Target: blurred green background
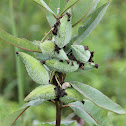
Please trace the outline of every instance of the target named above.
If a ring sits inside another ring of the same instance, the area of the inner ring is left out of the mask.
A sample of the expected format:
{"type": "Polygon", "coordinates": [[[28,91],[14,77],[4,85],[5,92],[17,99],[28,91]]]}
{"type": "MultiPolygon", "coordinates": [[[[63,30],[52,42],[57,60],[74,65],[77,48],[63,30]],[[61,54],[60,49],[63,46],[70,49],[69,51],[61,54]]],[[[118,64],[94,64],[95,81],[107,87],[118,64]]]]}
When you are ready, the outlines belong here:
{"type": "MultiPolygon", "coordinates": [[[[70,80],[79,81],[90,85],[100,90],[101,91],[113,100],[119,104],[126,110],[126,49],[126,14],[125,16],[126,8],[126,1],[122,0],[121,1],[117,0],[113,0],[106,13],[104,17],[100,23],[95,29],[82,43],[83,45],[88,46],[91,51],[95,51],[94,59],[96,63],[100,64],[99,70],[95,69],[91,71],[84,71],[86,72],[67,74],[66,81],[70,80]]],[[[14,51],[14,47],[8,44],[0,39],[0,119],[4,118],[8,113],[12,112],[20,107],[18,103],[17,76],[16,73],[16,56],[14,51]]],[[[14,14],[16,22],[16,26],[18,37],[22,37],[26,38],[30,40],[41,40],[44,35],[49,31],[50,27],[46,18],[46,10],[39,6],[32,0],[24,1],[23,9],[20,13],[19,8],[19,0],[15,0],[14,3],[14,14]]],[[[26,125],[36,125],[40,121],[55,121],[55,107],[52,103],[46,102],[38,107],[33,107],[28,110],[25,114],[25,121],[26,125]]],[[[12,23],[10,19],[10,15],[9,0],[0,0],[0,28],[12,34],[12,23]]],[[[25,97],[33,89],[38,85],[33,82],[27,74],[23,64],[22,64],[24,83],[24,91],[25,97]]],[[[109,112],[108,115],[110,119],[111,126],[126,126],[126,115],[121,115],[114,114],[109,112]]],[[[63,118],[67,118],[68,114],[72,113],[70,109],[66,109],[62,111],[64,111],[63,118]]],[[[78,29],[74,28],[74,33],[76,33],[78,29]]],[[[102,1],[98,6],[104,3],[106,1],[102,1]]],[[[17,122],[17,126],[21,126],[17,122]]]]}

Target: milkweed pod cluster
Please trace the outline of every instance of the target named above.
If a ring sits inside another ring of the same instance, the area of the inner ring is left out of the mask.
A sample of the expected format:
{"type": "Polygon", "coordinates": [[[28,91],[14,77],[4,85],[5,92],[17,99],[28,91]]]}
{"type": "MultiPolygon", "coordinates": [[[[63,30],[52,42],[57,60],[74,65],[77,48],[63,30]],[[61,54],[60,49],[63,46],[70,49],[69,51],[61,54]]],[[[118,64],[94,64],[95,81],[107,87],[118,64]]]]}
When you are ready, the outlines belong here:
{"type": "MultiPolygon", "coordinates": [[[[59,48],[63,48],[66,44],[68,44],[71,39],[72,35],[72,29],[71,18],[69,12],[70,14],[70,10],[66,13],[68,14],[66,14],[61,18],[60,23],[57,27],[57,33],[54,37],[54,39],[56,44],[59,48]]],[[[55,26],[54,27],[55,29],[55,26]]]]}
{"type": "Polygon", "coordinates": [[[33,57],[23,52],[18,52],[17,55],[19,55],[22,59],[25,65],[27,71],[29,75],[33,80],[34,81],[39,84],[49,84],[49,76],[48,72],[45,68],[40,62],[41,61],[39,61],[33,57]]]}
{"type": "Polygon", "coordinates": [[[42,52],[44,54],[50,57],[56,58],[60,60],[68,60],[68,58],[66,54],[63,49],[57,49],[59,50],[56,49],[57,47],[53,41],[45,40],[47,41],[45,41],[39,45],[42,52]]]}
{"type": "Polygon", "coordinates": [[[59,72],[66,73],[72,72],[76,71],[79,67],[79,66],[76,61],[69,60],[68,62],[66,61],[60,62],[59,60],[55,59],[50,59],[52,60],[47,60],[45,63],[48,67],[55,70],[59,72]]]}
{"type": "Polygon", "coordinates": [[[65,96],[60,98],[61,101],[65,104],[66,104],[77,101],[82,101],[84,98],[84,96],[78,92],[78,91],[71,87],[72,88],[67,88],[65,91],[67,95],[65,95],[65,96]]]}
{"type": "Polygon", "coordinates": [[[91,54],[89,50],[87,50],[87,48],[82,45],[73,45],[71,46],[72,48],[72,52],[75,58],[79,61],[83,63],[89,62],[88,61],[90,58],[91,54]]]}
{"type": "Polygon", "coordinates": [[[55,87],[56,86],[50,84],[48,85],[43,85],[36,88],[29,94],[27,95],[29,96],[25,96],[27,97],[23,100],[25,101],[29,101],[38,99],[38,98],[47,100],[51,100],[56,98],[56,93],[54,89],[55,87]]]}

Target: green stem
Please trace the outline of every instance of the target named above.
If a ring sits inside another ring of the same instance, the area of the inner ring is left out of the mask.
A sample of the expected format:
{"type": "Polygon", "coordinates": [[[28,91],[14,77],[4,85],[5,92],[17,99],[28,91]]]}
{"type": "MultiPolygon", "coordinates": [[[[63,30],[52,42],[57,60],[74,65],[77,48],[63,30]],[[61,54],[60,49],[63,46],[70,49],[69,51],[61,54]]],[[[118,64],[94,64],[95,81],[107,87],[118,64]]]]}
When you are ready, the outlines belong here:
{"type": "Polygon", "coordinates": [[[45,40],[45,39],[51,32],[54,28],[51,28],[49,32],[42,38],[41,43],[45,40]]]}
{"type": "Polygon", "coordinates": [[[56,102],[56,126],[60,126],[61,120],[61,107],[62,109],[61,103],[58,99],[56,102]]]}
{"type": "MultiPolygon", "coordinates": [[[[17,73],[17,77],[18,91],[18,98],[20,106],[22,106],[24,102],[23,98],[24,100],[24,94],[23,79],[23,72],[21,59],[18,57],[16,57],[16,68],[17,72],[15,73],[17,73]]],[[[18,35],[16,29],[16,25],[14,17],[14,11],[13,4],[13,0],[9,0],[10,12],[11,17],[12,29],[12,34],[17,37],[18,35]]],[[[20,49],[16,47],[14,47],[15,51],[15,53],[20,51],[20,49]]],[[[22,119],[23,121],[23,116],[22,119]]]]}

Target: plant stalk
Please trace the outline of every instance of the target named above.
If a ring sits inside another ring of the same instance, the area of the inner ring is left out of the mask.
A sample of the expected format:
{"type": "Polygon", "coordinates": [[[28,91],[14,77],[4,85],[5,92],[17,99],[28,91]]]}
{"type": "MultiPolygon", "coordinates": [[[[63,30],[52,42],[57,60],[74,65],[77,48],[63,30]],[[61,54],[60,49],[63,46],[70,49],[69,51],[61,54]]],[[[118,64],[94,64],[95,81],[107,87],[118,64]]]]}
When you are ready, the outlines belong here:
{"type": "MultiPolygon", "coordinates": [[[[16,57],[16,69],[17,77],[18,91],[18,99],[20,106],[22,106],[24,102],[23,98],[24,100],[24,89],[23,85],[24,87],[23,82],[23,72],[21,59],[18,57],[16,57]]],[[[18,35],[16,28],[16,25],[14,17],[14,6],[13,8],[14,4],[13,6],[13,0],[9,0],[10,12],[12,27],[12,33],[16,38],[18,35]]],[[[20,51],[20,49],[16,47],[14,47],[15,53],[20,51]]],[[[24,126],[23,121],[24,123],[23,115],[22,117],[22,126],[24,126]]]]}
{"type": "Polygon", "coordinates": [[[61,120],[61,110],[62,106],[60,101],[58,99],[56,102],[56,126],[60,126],[61,120]]]}
{"type": "MultiPolygon", "coordinates": [[[[16,57],[16,64],[17,76],[18,90],[18,94],[19,104],[22,105],[24,101],[23,102],[24,97],[23,86],[23,72],[20,58],[16,57]]],[[[10,12],[11,16],[12,28],[12,33],[16,38],[18,35],[16,29],[16,24],[14,18],[13,2],[13,0],[8,1],[11,3],[9,3],[10,5],[10,12]]],[[[21,51],[20,50],[20,49],[16,47],[15,48],[15,52],[21,51]]]]}

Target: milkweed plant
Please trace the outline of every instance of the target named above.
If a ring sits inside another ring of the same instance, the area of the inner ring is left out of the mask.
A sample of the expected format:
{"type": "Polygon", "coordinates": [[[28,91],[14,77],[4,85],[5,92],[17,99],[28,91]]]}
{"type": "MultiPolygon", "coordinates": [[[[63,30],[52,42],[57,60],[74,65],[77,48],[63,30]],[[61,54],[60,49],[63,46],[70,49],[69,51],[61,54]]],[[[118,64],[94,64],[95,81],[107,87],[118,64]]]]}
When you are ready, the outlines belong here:
{"type": "Polygon", "coordinates": [[[86,84],[74,81],[65,82],[65,78],[68,73],[78,72],[90,70],[94,69],[98,70],[99,65],[93,61],[94,51],[89,50],[89,47],[85,45],[81,45],[81,42],[88,36],[101,20],[105,13],[111,1],[109,1],[103,5],[96,9],[96,7],[100,0],[59,0],[51,1],[50,4],[47,4],[46,0],[33,0],[48,11],[47,15],[47,19],[51,28],[47,34],[43,37],[41,41],[34,41],[32,42],[23,38],[17,38],[13,36],[2,30],[0,30],[0,38],[13,45],[19,48],[29,51],[33,52],[35,55],[34,57],[24,52],[16,52],[17,56],[21,58],[26,68],[27,72],[31,79],[41,85],[37,87],[26,96],[24,100],[26,103],[18,110],[10,114],[6,117],[0,122],[0,126],[12,126],[16,121],[29,107],[34,106],[38,106],[44,102],[47,101],[53,102],[56,106],[56,121],[52,122],[41,123],[40,126],[61,126],[76,126],[78,125],[76,121],[61,121],[61,112],[62,108],[69,107],[81,118],[85,121],[92,126],[96,125],[101,126],[109,126],[108,121],[104,118],[107,117],[107,110],[120,114],[126,114],[125,110],[119,105],[114,102],[98,90],[86,84]],[[82,20],[86,22],[81,26],[79,26],[77,33],[73,37],[72,33],[73,27],[77,26],[82,20]],[[39,54],[39,59],[35,57],[39,54]]]}

